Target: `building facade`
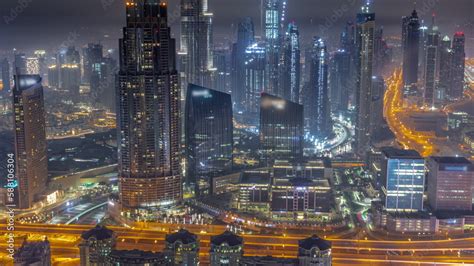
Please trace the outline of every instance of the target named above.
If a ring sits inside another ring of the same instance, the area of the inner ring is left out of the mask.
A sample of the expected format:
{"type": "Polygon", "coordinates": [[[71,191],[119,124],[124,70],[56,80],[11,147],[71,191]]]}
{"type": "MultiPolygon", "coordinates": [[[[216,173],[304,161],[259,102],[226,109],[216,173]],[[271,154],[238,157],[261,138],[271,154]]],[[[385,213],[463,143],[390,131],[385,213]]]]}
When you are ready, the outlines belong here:
{"type": "Polygon", "coordinates": [[[137,215],[137,210],[155,208],[179,202],[182,197],[182,185],[180,167],[180,126],[180,88],[178,82],[178,73],[175,66],[175,41],[170,36],[170,29],[167,22],[167,4],[153,1],[134,0],[126,5],[127,23],[123,30],[123,37],[120,41],[120,70],[118,76],[117,96],[118,104],[117,119],[118,123],[119,183],[121,204],[127,215],[137,215]]]}
{"type": "Polygon", "coordinates": [[[46,189],[48,178],[48,164],[45,115],[44,104],[44,97],[41,77],[38,75],[14,75],[15,84],[13,90],[13,100],[15,135],[16,175],[18,183],[16,198],[16,204],[19,209],[28,209],[32,207],[34,202],[38,200],[41,195],[46,189]]]}
{"type": "Polygon", "coordinates": [[[211,179],[216,176],[226,174],[232,170],[233,160],[233,120],[231,95],[226,93],[191,84],[190,84],[187,91],[185,114],[186,157],[187,161],[187,184],[195,188],[196,195],[211,195],[212,181],[211,179]]]}

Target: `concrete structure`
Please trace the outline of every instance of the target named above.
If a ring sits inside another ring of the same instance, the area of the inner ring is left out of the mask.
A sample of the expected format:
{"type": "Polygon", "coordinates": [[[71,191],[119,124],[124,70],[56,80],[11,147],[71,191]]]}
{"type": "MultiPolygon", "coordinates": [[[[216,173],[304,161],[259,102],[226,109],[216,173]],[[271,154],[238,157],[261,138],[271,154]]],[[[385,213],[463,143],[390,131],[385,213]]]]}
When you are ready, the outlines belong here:
{"type": "Polygon", "coordinates": [[[299,240],[298,245],[298,258],[300,266],[328,266],[332,265],[331,246],[331,242],[329,242],[314,235],[310,237],[302,240],[299,240]]]}
{"type": "Polygon", "coordinates": [[[15,252],[14,257],[14,266],[51,266],[51,254],[50,243],[46,238],[44,241],[34,242],[30,242],[26,240],[22,243],[21,247],[15,252]]]}
{"type": "Polygon", "coordinates": [[[96,227],[88,231],[82,233],[81,237],[81,241],[79,245],[80,255],[80,265],[84,266],[105,265],[107,256],[112,252],[116,245],[117,236],[113,231],[109,229],[104,226],[97,225],[96,227]]]}
{"type": "Polygon", "coordinates": [[[242,237],[240,237],[229,231],[225,231],[225,232],[219,235],[211,237],[210,250],[210,265],[214,266],[225,265],[239,265],[240,262],[243,255],[243,241],[242,237]]]}
{"type": "Polygon", "coordinates": [[[180,229],[179,231],[171,234],[168,234],[165,239],[165,250],[164,252],[171,261],[171,264],[174,265],[191,266],[199,264],[199,242],[197,236],[184,229],[180,229]]]}

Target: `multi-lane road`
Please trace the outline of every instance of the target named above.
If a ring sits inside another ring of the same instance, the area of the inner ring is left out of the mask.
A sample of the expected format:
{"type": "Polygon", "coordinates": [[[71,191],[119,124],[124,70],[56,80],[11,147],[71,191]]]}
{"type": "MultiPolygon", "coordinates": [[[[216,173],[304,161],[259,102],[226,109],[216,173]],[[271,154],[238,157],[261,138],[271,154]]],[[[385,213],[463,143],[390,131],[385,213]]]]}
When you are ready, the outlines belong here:
{"type": "MultiPolygon", "coordinates": [[[[474,238],[443,240],[417,241],[390,241],[370,240],[332,239],[329,235],[328,239],[332,241],[334,264],[339,265],[353,264],[360,265],[391,265],[401,265],[415,261],[422,263],[474,263],[474,252],[471,256],[467,253],[474,251],[474,238]]],[[[55,261],[75,261],[78,257],[79,252],[77,245],[80,240],[80,234],[92,227],[85,225],[46,225],[33,224],[29,225],[16,225],[15,232],[19,246],[22,236],[36,237],[47,236],[51,243],[52,255],[55,261]]],[[[145,250],[161,251],[164,247],[164,239],[166,234],[184,225],[170,224],[160,224],[151,229],[119,227],[109,227],[118,234],[118,249],[132,249],[137,248],[145,250]]],[[[268,255],[278,257],[296,257],[298,240],[308,236],[289,234],[284,236],[276,235],[260,235],[244,234],[244,252],[246,256],[261,256],[268,255]]],[[[200,240],[200,256],[203,262],[206,262],[210,245],[210,237],[225,230],[225,226],[213,225],[185,225],[187,229],[197,234],[200,240]]],[[[5,228],[1,227],[0,233],[6,233],[5,228]]],[[[0,249],[5,250],[1,243],[0,249]]]]}

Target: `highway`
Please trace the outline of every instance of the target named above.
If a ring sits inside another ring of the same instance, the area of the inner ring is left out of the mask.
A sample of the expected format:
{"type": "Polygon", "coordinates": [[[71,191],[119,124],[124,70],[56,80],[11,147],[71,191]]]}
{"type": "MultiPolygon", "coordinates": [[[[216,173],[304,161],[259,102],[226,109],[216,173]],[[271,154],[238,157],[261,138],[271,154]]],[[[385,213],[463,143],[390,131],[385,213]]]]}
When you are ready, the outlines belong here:
{"type": "MultiPolygon", "coordinates": [[[[474,238],[445,240],[413,241],[356,240],[352,239],[333,239],[329,236],[328,240],[332,241],[335,264],[344,265],[348,264],[365,265],[370,261],[379,265],[390,265],[385,259],[401,262],[405,261],[409,262],[413,260],[428,263],[438,262],[451,263],[474,263],[474,253],[470,255],[462,254],[467,251],[474,251],[474,238]]],[[[225,226],[213,225],[188,225],[162,224],[152,229],[118,227],[108,227],[118,234],[118,249],[131,249],[136,248],[147,250],[161,251],[164,246],[164,238],[166,234],[183,226],[199,236],[201,249],[200,255],[204,261],[208,255],[210,237],[225,230],[225,226]]],[[[17,225],[14,232],[18,238],[16,244],[20,245],[22,237],[26,235],[30,238],[39,238],[47,236],[52,246],[53,257],[57,260],[72,260],[77,258],[79,251],[77,247],[82,232],[92,227],[87,225],[66,225],[33,224],[29,225],[17,225]]],[[[296,257],[298,240],[308,236],[289,234],[285,236],[243,234],[245,255],[261,256],[268,255],[279,257],[296,257]]],[[[2,226],[0,233],[6,233],[6,228],[2,226]]],[[[5,251],[3,242],[0,247],[5,251]]]]}

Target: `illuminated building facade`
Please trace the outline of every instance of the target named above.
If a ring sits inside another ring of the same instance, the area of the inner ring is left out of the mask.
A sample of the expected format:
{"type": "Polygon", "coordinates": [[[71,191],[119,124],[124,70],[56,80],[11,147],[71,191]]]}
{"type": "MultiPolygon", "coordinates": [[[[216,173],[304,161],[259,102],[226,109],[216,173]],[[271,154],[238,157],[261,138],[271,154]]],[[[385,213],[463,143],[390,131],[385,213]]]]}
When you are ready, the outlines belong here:
{"type": "Polygon", "coordinates": [[[1,68],[1,74],[2,88],[0,91],[0,95],[7,95],[11,90],[10,66],[9,62],[7,58],[4,58],[1,62],[0,66],[1,68]]]}
{"type": "Polygon", "coordinates": [[[322,239],[315,235],[298,241],[298,258],[300,266],[311,266],[315,265],[320,266],[328,266],[332,265],[331,244],[329,241],[322,239]]]}
{"type": "Polygon", "coordinates": [[[40,68],[39,59],[34,57],[29,57],[25,59],[27,60],[26,61],[27,73],[25,74],[34,75],[39,75],[40,73],[40,68]]]}
{"type": "Polygon", "coordinates": [[[260,94],[265,91],[267,86],[266,79],[266,49],[262,44],[256,43],[247,47],[245,51],[245,65],[244,69],[245,73],[245,99],[244,105],[245,113],[253,117],[257,117],[258,115],[260,99],[260,94]]]}
{"type": "Polygon", "coordinates": [[[81,238],[81,242],[79,243],[80,257],[80,266],[99,265],[105,265],[106,259],[108,255],[112,252],[116,245],[117,236],[113,231],[109,229],[104,226],[97,225],[97,226],[89,230],[82,233],[81,238]]]}
{"type": "Polygon", "coordinates": [[[182,198],[182,184],[180,170],[180,90],[178,82],[178,74],[175,67],[175,41],[170,36],[170,30],[168,26],[167,5],[156,1],[137,0],[126,3],[127,24],[123,31],[123,37],[120,41],[120,68],[117,91],[118,105],[117,119],[118,123],[119,182],[120,198],[123,209],[133,216],[140,209],[150,209],[179,202],[182,198]]]}
{"type": "Polygon", "coordinates": [[[169,259],[164,254],[159,252],[145,251],[136,249],[130,250],[118,250],[114,249],[106,258],[106,265],[125,266],[125,265],[130,266],[148,266],[169,265],[169,259]]]}
{"type": "Polygon", "coordinates": [[[428,171],[427,181],[428,187],[428,198],[430,206],[435,210],[455,210],[472,211],[472,199],[473,195],[472,190],[474,180],[474,167],[470,161],[463,157],[431,157],[428,161],[427,165],[428,171]]]}
{"type": "Polygon", "coordinates": [[[417,90],[418,74],[418,64],[420,45],[420,24],[417,12],[413,9],[412,15],[408,16],[402,18],[402,39],[403,61],[403,78],[405,89],[405,95],[411,95],[416,94],[417,90]]]}
{"type": "Polygon", "coordinates": [[[97,68],[97,64],[101,64],[103,57],[103,46],[100,44],[89,43],[86,47],[83,48],[83,80],[85,83],[89,83],[89,84],[93,82],[92,79],[93,72],[95,72],[97,68]]]}
{"type": "Polygon", "coordinates": [[[456,32],[453,38],[452,47],[453,56],[452,61],[452,83],[451,88],[448,92],[449,97],[452,99],[459,99],[463,97],[464,87],[465,63],[465,59],[466,55],[465,50],[465,36],[463,32],[456,32]]]}
{"type": "Polygon", "coordinates": [[[438,27],[434,25],[434,17],[433,20],[433,24],[430,30],[427,35],[426,43],[425,60],[424,83],[424,106],[430,108],[434,107],[435,101],[435,89],[437,76],[437,72],[439,63],[438,61],[439,59],[438,55],[440,34],[439,34],[438,27]]]}
{"type": "Polygon", "coordinates": [[[300,58],[301,60],[300,51],[300,36],[299,31],[295,23],[290,23],[286,32],[285,36],[285,40],[283,50],[283,62],[280,71],[281,82],[280,84],[283,92],[282,97],[293,102],[298,103],[300,102],[300,89],[301,69],[300,58]]]}
{"type": "Polygon", "coordinates": [[[279,86],[279,65],[281,45],[281,34],[282,24],[284,20],[284,15],[286,7],[286,0],[263,0],[264,5],[262,10],[263,14],[262,18],[264,21],[264,38],[266,45],[267,52],[266,53],[266,82],[267,86],[266,92],[283,98],[283,92],[279,86]]]}
{"type": "Polygon", "coordinates": [[[442,104],[445,99],[447,95],[446,94],[450,89],[452,85],[453,61],[453,53],[451,47],[451,41],[447,35],[440,41],[439,50],[439,59],[440,63],[439,70],[439,78],[438,85],[436,89],[435,97],[435,101],[438,105],[442,104]]]}
{"type": "Polygon", "coordinates": [[[357,14],[356,35],[355,41],[356,43],[356,53],[357,55],[355,60],[356,64],[357,78],[357,87],[355,91],[356,104],[356,152],[361,155],[365,153],[369,149],[371,132],[370,124],[372,113],[371,114],[372,109],[371,105],[372,99],[372,77],[374,54],[374,42],[375,20],[375,13],[371,12],[369,4],[362,7],[362,12],[357,14]]]}
{"type": "Polygon", "coordinates": [[[385,89],[385,82],[382,76],[373,76],[372,79],[372,87],[371,116],[370,127],[372,132],[371,139],[377,138],[377,137],[381,131],[383,124],[384,126],[383,108],[383,104],[385,89]]]}
{"type": "Polygon", "coordinates": [[[253,21],[250,17],[246,17],[239,22],[237,30],[237,41],[233,44],[232,49],[232,57],[231,61],[232,67],[231,79],[232,87],[232,98],[234,103],[239,110],[244,108],[243,103],[246,99],[246,65],[245,63],[248,58],[246,56],[246,51],[249,46],[255,42],[255,33],[253,21]]]}
{"type": "Polygon", "coordinates": [[[351,82],[351,54],[347,51],[343,49],[339,49],[333,54],[330,72],[330,84],[332,111],[340,113],[344,113],[348,111],[350,94],[351,82]]]}
{"type": "Polygon", "coordinates": [[[187,161],[187,167],[186,178],[189,186],[194,187],[197,195],[212,195],[211,187],[213,177],[227,173],[232,170],[233,135],[233,121],[231,95],[222,92],[191,84],[189,84],[187,92],[185,114],[186,157],[187,161]]]}
{"type": "Polygon", "coordinates": [[[271,197],[271,176],[269,170],[265,169],[258,169],[252,170],[244,171],[241,175],[238,185],[239,185],[238,204],[237,208],[242,211],[254,211],[267,213],[269,210],[270,201],[271,197]]]}
{"type": "Polygon", "coordinates": [[[301,158],[303,154],[303,134],[304,129],[303,120],[303,106],[298,104],[263,92],[261,96],[260,113],[260,143],[263,156],[267,159],[284,158],[282,159],[301,158]]]}
{"type": "Polygon", "coordinates": [[[329,136],[332,131],[332,125],[330,113],[328,78],[329,70],[328,66],[329,56],[327,50],[326,44],[320,37],[315,37],[313,41],[313,50],[311,56],[310,75],[308,96],[309,98],[307,109],[307,114],[309,122],[309,131],[311,135],[319,139],[323,139],[329,136]]]}
{"type": "Polygon", "coordinates": [[[34,201],[38,200],[38,196],[45,191],[48,178],[48,165],[46,133],[43,88],[41,82],[41,77],[37,75],[15,75],[15,84],[13,90],[13,100],[15,135],[16,173],[18,181],[16,200],[17,207],[21,209],[27,209],[33,207],[34,201]]]}
{"type": "Polygon", "coordinates": [[[243,238],[229,231],[225,231],[225,232],[219,235],[211,237],[210,246],[211,244],[210,253],[210,265],[238,265],[243,255],[243,238]]]}
{"type": "Polygon", "coordinates": [[[164,253],[172,260],[171,263],[173,265],[199,265],[199,241],[197,235],[193,234],[188,231],[184,229],[180,229],[179,231],[171,234],[168,234],[165,239],[165,248],[164,253]]]}
{"type": "Polygon", "coordinates": [[[208,0],[181,0],[181,22],[180,59],[180,69],[182,77],[181,84],[183,91],[187,88],[188,84],[193,84],[210,87],[214,70],[213,61],[213,33],[212,28],[213,18],[213,14],[209,11],[208,0]]]}
{"type": "Polygon", "coordinates": [[[423,210],[423,195],[425,183],[425,161],[415,150],[401,150],[389,147],[382,149],[383,162],[382,163],[382,175],[385,197],[385,210],[393,212],[410,212],[423,210]]]}

